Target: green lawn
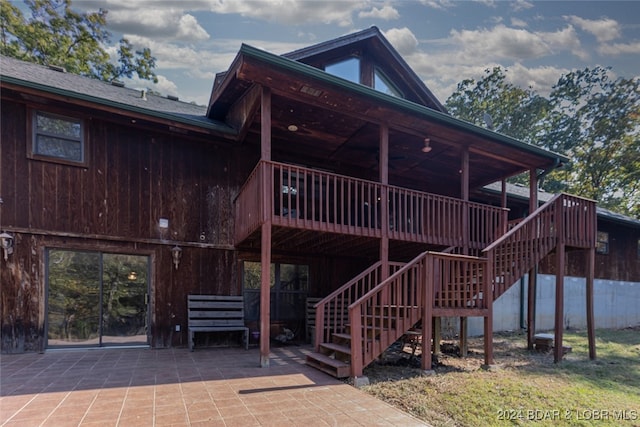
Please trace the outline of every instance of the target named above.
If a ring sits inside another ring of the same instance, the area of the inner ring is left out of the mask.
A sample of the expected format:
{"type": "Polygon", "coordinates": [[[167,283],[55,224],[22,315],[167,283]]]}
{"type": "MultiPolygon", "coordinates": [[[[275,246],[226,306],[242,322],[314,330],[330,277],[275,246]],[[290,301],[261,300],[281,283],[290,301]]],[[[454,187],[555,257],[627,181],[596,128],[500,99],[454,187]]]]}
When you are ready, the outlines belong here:
{"type": "Polygon", "coordinates": [[[441,356],[432,376],[420,376],[420,369],[395,366],[373,365],[365,370],[365,375],[369,376],[372,385],[362,388],[367,392],[398,407],[435,426],[489,426],[532,424],[554,426],[596,425],[601,426],[640,426],[640,327],[621,330],[597,330],[596,335],[597,360],[589,360],[586,333],[565,331],[564,345],[573,347],[560,364],[554,364],[552,352],[542,353],[526,350],[526,336],[522,334],[501,334],[494,337],[495,370],[481,370],[483,360],[481,339],[470,341],[470,354],[466,359],[446,354],[441,356]]]}

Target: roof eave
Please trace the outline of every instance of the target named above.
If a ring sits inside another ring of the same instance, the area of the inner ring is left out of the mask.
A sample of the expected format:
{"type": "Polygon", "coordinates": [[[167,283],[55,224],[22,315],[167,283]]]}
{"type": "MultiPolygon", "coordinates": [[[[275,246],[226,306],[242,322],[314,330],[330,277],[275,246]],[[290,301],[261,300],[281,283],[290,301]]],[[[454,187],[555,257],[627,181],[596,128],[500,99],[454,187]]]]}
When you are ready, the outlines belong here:
{"type": "Polygon", "coordinates": [[[445,125],[458,128],[480,137],[486,138],[498,143],[526,151],[534,155],[547,158],[554,167],[558,167],[569,162],[568,157],[528,144],[511,137],[486,129],[453,117],[447,114],[406,100],[382,93],[372,88],[352,82],[330,74],[303,63],[295,61],[243,44],[238,55],[260,61],[269,65],[285,69],[286,71],[298,73],[334,86],[343,90],[347,90],[368,98],[375,102],[380,102],[395,108],[400,108],[409,113],[416,114],[445,125]]]}

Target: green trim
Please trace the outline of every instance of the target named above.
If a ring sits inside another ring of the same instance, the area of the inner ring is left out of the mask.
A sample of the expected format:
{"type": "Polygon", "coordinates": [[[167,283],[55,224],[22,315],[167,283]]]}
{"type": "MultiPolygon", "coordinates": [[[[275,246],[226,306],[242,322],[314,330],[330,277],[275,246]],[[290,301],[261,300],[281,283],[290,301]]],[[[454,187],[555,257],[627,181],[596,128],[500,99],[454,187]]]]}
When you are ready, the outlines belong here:
{"type": "Polygon", "coordinates": [[[300,62],[294,61],[253,47],[242,43],[239,55],[243,55],[289,71],[299,73],[311,78],[336,86],[340,89],[347,90],[366,97],[375,102],[383,103],[395,108],[400,108],[410,113],[419,115],[446,125],[458,128],[484,138],[488,138],[496,142],[516,148],[544,157],[556,162],[566,163],[570,161],[568,157],[531,145],[510,137],[475,125],[453,117],[449,115],[406,100],[388,95],[371,88],[328,74],[321,70],[300,62]]]}
{"type": "MultiPolygon", "coordinates": [[[[229,126],[197,120],[191,119],[178,114],[166,113],[117,102],[106,99],[58,88],[13,77],[4,75],[0,75],[0,82],[11,84],[71,98],[79,100],[85,101],[104,106],[116,108],[121,110],[143,114],[148,116],[194,126],[215,131],[225,134],[237,136],[237,132],[229,126]]],[[[203,114],[203,118],[207,117],[203,114]]]]}

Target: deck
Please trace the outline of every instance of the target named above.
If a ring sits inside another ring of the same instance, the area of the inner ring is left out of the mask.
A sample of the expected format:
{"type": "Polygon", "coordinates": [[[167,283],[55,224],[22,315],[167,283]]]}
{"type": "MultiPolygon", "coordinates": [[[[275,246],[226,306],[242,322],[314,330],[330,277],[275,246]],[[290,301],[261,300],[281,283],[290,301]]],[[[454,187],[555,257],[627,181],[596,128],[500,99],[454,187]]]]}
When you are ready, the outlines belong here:
{"type": "Polygon", "coordinates": [[[275,227],[313,232],[314,236],[325,233],[355,238],[378,239],[385,236],[393,241],[445,247],[464,247],[481,250],[506,231],[508,210],[440,195],[432,194],[302,167],[261,160],[242,187],[236,201],[236,242],[242,242],[250,238],[267,220],[275,227]],[[388,224],[386,230],[381,224],[388,224]]]}

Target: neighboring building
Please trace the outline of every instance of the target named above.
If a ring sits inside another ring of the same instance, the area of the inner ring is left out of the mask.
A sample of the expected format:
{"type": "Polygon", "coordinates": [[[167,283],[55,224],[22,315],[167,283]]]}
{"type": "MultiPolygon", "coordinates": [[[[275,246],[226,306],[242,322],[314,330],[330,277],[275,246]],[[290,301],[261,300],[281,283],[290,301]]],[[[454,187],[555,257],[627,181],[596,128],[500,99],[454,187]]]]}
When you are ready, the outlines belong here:
{"type": "MultiPolygon", "coordinates": [[[[537,176],[569,161],[564,157],[451,117],[375,27],[281,56],[243,45],[227,72],[217,76],[206,108],[4,57],[1,68],[2,122],[0,156],[1,229],[12,237],[12,253],[0,259],[2,352],[22,352],[74,346],[146,345],[156,348],[187,345],[186,299],[189,294],[245,295],[246,321],[259,338],[262,366],[269,366],[269,336],[286,327],[302,338],[307,297],[325,297],[316,312],[316,354],[308,362],[337,376],[360,376],[363,368],[410,328],[421,322],[424,341],[431,341],[433,320],[445,316],[484,318],[485,362],[492,363],[493,302],[549,254],[563,272],[565,249],[585,253],[588,294],[593,284],[593,255],[595,251],[595,202],[559,194],[508,233],[507,209],[492,205],[493,198],[476,199],[477,189],[519,173],[529,172],[532,190],[537,187],[537,176]]],[[[219,337],[200,333],[195,346],[219,337]]],[[[562,327],[556,324],[557,339],[562,342],[562,327]]],[[[554,313],[562,318],[561,300],[554,313]]],[[[430,368],[430,358],[423,358],[424,369],[430,368]]]]}

